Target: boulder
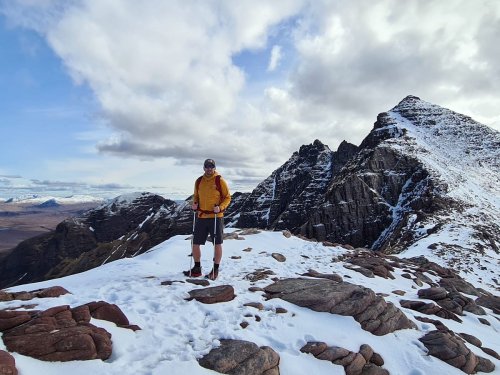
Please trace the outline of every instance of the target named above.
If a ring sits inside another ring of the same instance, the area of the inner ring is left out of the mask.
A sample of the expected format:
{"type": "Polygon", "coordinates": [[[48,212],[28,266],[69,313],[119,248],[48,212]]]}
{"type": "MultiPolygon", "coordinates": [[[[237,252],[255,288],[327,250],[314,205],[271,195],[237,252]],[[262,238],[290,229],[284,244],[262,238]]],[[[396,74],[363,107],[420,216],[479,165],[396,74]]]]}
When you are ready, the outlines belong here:
{"type": "MultiPolygon", "coordinates": [[[[68,361],[75,360],[108,359],[112,352],[111,335],[105,330],[89,323],[90,315],[82,321],[83,314],[79,314],[80,308],[74,316],[69,306],[57,306],[41,312],[18,312],[10,311],[9,314],[19,314],[24,322],[3,331],[3,341],[8,351],[15,352],[38,359],[46,361],[68,361]],[[30,320],[26,321],[26,315],[30,315],[30,320]]],[[[0,316],[0,322],[4,320],[0,316]]]]}
{"type": "Polygon", "coordinates": [[[266,346],[260,347],[251,342],[240,340],[220,340],[220,346],[212,350],[206,355],[199,360],[199,364],[203,367],[220,373],[237,375],[241,374],[250,375],[266,375],[279,374],[278,368],[280,359],[279,355],[271,348],[266,346]]]}
{"type": "Polygon", "coordinates": [[[284,262],[286,261],[286,257],[283,255],[279,253],[272,253],[272,257],[279,262],[284,262]]]}
{"type": "Polygon", "coordinates": [[[383,375],[389,375],[388,371],[380,367],[384,362],[380,355],[375,356],[373,349],[368,344],[363,344],[360,348],[360,352],[358,353],[353,352],[341,347],[335,346],[329,346],[323,342],[308,342],[299,350],[303,353],[311,354],[318,359],[328,361],[334,364],[343,366],[345,371],[346,375],[358,375],[362,374],[383,375]]]}
{"type": "Polygon", "coordinates": [[[433,288],[422,289],[418,290],[418,294],[419,298],[435,300],[440,300],[446,298],[446,297],[448,293],[446,289],[437,287],[431,287],[433,288]]]}
{"type": "Polygon", "coordinates": [[[496,314],[500,315],[500,297],[498,296],[487,296],[485,295],[480,297],[475,300],[475,303],[481,306],[491,309],[496,314]]]}
{"type": "Polygon", "coordinates": [[[421,338],[419,339],[428,350],[429,354],[444,361],[468,374],[471,374],[479,371],[486,372],[492,372],[496,366],[490,361],[476,355],[464,344],[462,340],[458,338],[450,331],[446,332],[440,331],[431,331],[421,338]]]}
{"type": "Polygon", "coordinates": [[[399,329],[416,328],[415,324],[411,321],[397,308],[391,303],[387,303],[382,297],[378,296],[370,289],[357,285],[344,282],[340,283],[326,279],[284,279],[276,282],[264,288],[268,298],[279,298],[299,306],[306,307],[315,311],[332,313],[347,316],[351,316],[360,323],[362,328],[376,335],[384,335],[399,329]]]}
{"type": "Polygon", "coordinates": [[[0,374],[5,375],[17,375],[18,373],[17,369],[15,365],[15,360],[13,356],[9,353],[5,351],[1,350],[0,351],[0,374]]]}
{"type": "Polygon", "coordinates": [[[234,289],[231,285],[222,285],[221,286],[202,288],[204,289],[196,289],[189,292],[190,297],[186,300],[191,300],[195,299],[199,302],[206,304],[211,304],[230,301],[235,298],[234,289]]]}
{"type": "Polygon", "coordinates": [[[104,329],[90,324],[91,318],[102,319],[114,322],[118,326],[135,330],[140,328],[129,324],[128,319],[117,306],[103,301],[98,301],[72,308],[66,305],[52,307],[44,311],[0,311],[0,331],[7,350],[45,361],[66,361],[99,359],[106,360],[111,356],[112,350],[111,335],[104,329]]]}
{"type": "Polygon", "coordinates": [[[400,306],[411,309],[427,315],[435,315],[442,318],[446,319],[450,319],[454,320],[458,322],[463,322],[457,315],[452,312],[433,303],[427,303],[422,301],[400,300],[400,306]]]}
{"type": "Polygon", "coordinates": [[[96,302],[92,302],[85,304],[88,306],[90,314],[93,318],[97,319],[106,320],[114,323],[120,327],[128,327],[130,324],[128,319],[118,306],[114,304],[110,304],[104,301],[98,301],[96,302]]]}

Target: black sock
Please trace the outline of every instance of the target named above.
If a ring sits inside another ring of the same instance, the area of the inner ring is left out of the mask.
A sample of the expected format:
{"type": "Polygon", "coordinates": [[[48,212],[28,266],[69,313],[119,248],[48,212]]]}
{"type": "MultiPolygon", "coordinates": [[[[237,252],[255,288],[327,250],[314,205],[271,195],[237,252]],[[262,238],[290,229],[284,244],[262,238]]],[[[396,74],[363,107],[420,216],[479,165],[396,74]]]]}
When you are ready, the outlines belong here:
{"type": "Polygon", "coordinates": [[[195,267],[200,267],[201,269],[201,262],[195,262],[195,267]]]}
{"type": "Polygon", "coordinates": [[[218,271],[219,267],[219,264],[214,263],[214,271],[218,271]]]}

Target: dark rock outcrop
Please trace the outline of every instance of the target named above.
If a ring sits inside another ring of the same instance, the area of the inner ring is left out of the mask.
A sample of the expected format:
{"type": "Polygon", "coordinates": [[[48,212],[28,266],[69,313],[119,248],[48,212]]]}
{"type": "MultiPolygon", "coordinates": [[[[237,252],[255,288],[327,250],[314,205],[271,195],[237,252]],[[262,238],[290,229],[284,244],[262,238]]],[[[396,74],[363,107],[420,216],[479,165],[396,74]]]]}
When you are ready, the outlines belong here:
{"type": "Polygon", "coordinates": [[[139,327],[130,325],[127,318],[117,306],[101,301],[90,303],[73,308],[66,305],[58,306],[42,311],[0,311],[0,330],[3,334],[2,338],[9,352],[15,352],[45,361],[66,361],[100,359],[104,360],[110,357],[112,350],[111,334],[102,328],[90,324],[91,317],[113,322],[122,328],[140,329],[139,327]]]}
{"type": "MultiPolygon", "coordinates": [[[[467,117],[438,106],[427,103],[414,96],[408,96],[390,111],[379,114],[372,130],[359,146],[358,152],[339,172],[334,175],[326,193],[324,201],[301,228],[301,233],[309,237],[332,242],[348,243],[356,247],[365,246],[375,250],[394,253],[400,252],[421,238],[440,230],[449,212],[462,213],[469,203],[466,198],[462,200],[448,197],[449,184],[459,184],[464,174],[443,177],[424,160],[447,160],[460,168],[466,166],[472,172],[479,166],[493,172],[499,170],[500,133],[467,117]],[[444,140],[449,143],[443,145],[436,139],[444,140]],[[453,153],[448,152],[453,147],[453,153]]],[[[484,251],[484,247],[491,247],[498,252],[495,243],[500,242],[500,229],[493,216],[482,216],[480,225],[471,225],[478,217],[466,220],[461,224],[473,229],[478,240],[472,246],[479,251],[484,251]]]]}
{"type": "Polygon", "coordinates": [[[494,364],[489,360],[475,354],[470,350],[467,347],[462,340],[457,337],[451,332],[435,331],[431,331],[423,337],[419,339],[425,346],[428,350],[429,354],[444,361],[468,374],[471,374],[477,372],[492,372],[495,368],[494,364]]]}
{"type": "Polygon", "coordinates": [[[271,348],[266,346],[260,347],[251,342],[240,340],[220,340],[221,345],[217,348],[213,349],[205,356],[199,360],[199,364],[203,367],[223,374],[230,374],[237,375],[241,374],[250,375],[279,375],[279,367],[280,356],[271,348]]]}
{"type": "Polygon", "coordinates": [[[447,310],[459,315],[463,315],[464,310],[478,315],[486,315],[485,311],[480,307],[471,299],[458,292],[448,292],[443,288],[430,288],[426,289],[420,289],[417,295],[421,298],[435,300],[439,305],[447,310]]]}
{"type": "Polygon", "coordinates": [[[10,292],[0,291],[0,301],[23,300],[23,301],[30,300],[34,298],[53,298],[70,293],[66,289],[60,286],[51,287],[32,291],[10,292]]]}
{"type": "Polygon", "coordinates": [[[346,142],[342,142],[337,151],[333,152],[325,145],[316,139],[313,144],[302,146],[299,151],[294,153],[290,159],[256,187],[250,195],[246,196],[239,209],[227,214],[228,220],[234,227],[245,228],[254,227],[279,230],[288,229],[293,231],[300,227],[307,219],[310,211],[322,203],[324,194],[331,179],[357,151],[357,147],[346,142]]]}
{"type": "MultiPolygon", "coordinates": [[[[383,141],[404,137],[405,132],[397,126],[397,122],[387,113],[380,113],[373,129],[359,147],[359,151],[338,174],[334,176],[328,188],[324,202],[311,217],[307,223],[302,226],[301,233],[322,240],[351,244],[355,246],[366,246],[378,250],[393,246],[401,242],[407,243],[414,239],[408,229],[410,215],[427,216],[445,205],[435,192],[437,188],[429,173],[416,158],[403,154],[383,141]]],[[[397,107],[392,111],[397,111],[397,107]]]]}
{"type": "Polygon", "coordinates": [[[400,306],[414,310],[427,315],[435,315],[442,318],[446,319],[450,319],[454,320],[458,322],[462,322],[462,320],[454,313],[433,303],[426,303],[422,301],[400,300],[400,306]]]}
{"type": "Polygon", "coordinates": [[[362,328],[376,335],[383,335],[401,329],[416,328],[415,324],[408,319],[402,312],[391,303],[387,303],[382,297],[378,296],[370,289],[361,286],[343,282],[341,283],[326,279],[285,279],[276,282],[264,288],[268,298],[280,298],[288,302],[317,311],[347,316],[351,316],[360,323],[362,328]]]}
{"type": "Polygon", "coordinates": [[[106,360],[111,355],[112,351],[111,335],[103,329],[90,324],[90,315],[80,314],[77,308],[75,313],[67,306],[58,306],[42,312],[32,312],[0,311],[0,327],[3,333],[2,338],[8,350],[45,361],[64,361],[98,359],[106,360]]]}
{"type": "Polygon", "coordinates": [[[196,289],[189,292],[190,297],[187,299],[190,300],[194,299],[200,302],[205,304],[209,304],[232,301],[235,298],[234,289],[231,285],[222,285],[221,286],[202,288],[204,289],[196,289]]]}
{"type": "Polygon", "coordinates": [[[301,348],[301,352],[311,354],[318,359],[332,362],[334,364],[343,366],[345,371],[346,375],[389,375],[388,371],[380,367],[384,362],[381,356],[375,352],[368,344],[362,344],[358,353],[353,352],[341,347],[333,346],[329,346],[323,342],[309,342],[301,348]]]}

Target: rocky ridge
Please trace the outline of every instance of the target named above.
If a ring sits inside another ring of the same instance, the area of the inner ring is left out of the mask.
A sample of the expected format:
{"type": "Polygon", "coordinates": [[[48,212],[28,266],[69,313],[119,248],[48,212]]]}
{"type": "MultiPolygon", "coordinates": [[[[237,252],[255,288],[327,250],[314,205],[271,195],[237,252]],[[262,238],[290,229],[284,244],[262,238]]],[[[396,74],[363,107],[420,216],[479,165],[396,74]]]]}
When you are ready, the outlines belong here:
{"type": "Polygon", "coordinates": [[[254,227],[279,230],[287,229],[296,230],[308,217],[310,212],[322,202],[323,196],[333,175],[338,172],[357,151],[357,147],[344,141],[340,145],[337,151],[333,152],[319,140],[315,140],[312,145],[303,145],[291,158],[256,187],[250,194],[245,196],[243,202],[229,212],[226,219],[231,227],[246,228],[254,227]]]}
{"type": "Polygon", "coordinates": [[[81,216],[65,220],[58,225],[54,231],[23,241],[6,257],[0,261],[0,288],[30,282],[52,279],[84,271],[121,258],[133,257],[144,252],[174,235],[189,233],[192,227],[192,213],[187,202],[180,204],[151,193],[138,193],[118,197],[94,209],[89,210],[81,216]]]}
{"type": "MultiPolygon", "coordinates": [[[[397,253],[427,247],[435,260],[477,276],[476,268],[490,270],[489,284],[498,287],[499,283],[493,268],[500,254],[500,204],[497,198],[500,194],[499,168],[500,138],[499,133],[467,117],[409,95],[390,111],[379,114],[372,130],[359,147],[343,142],[335,153],[318,140],[303,146],[250,193],[234,193],[232,203],[226,213],[226,225],[244,228],[287,229],[296,234],[321,241],[367,247],[387,253],[397,253]]],[[[0,260],[0,287],[33,281],[44,280],[83,271],[120,258],[136,256],[174,235],[191,233],[192,213],[187,201],[180,204],[149,193],[131,197],[120,197],[78,218],[61,223],[55,231],[23,242],[5,259],[0,260]]]]}

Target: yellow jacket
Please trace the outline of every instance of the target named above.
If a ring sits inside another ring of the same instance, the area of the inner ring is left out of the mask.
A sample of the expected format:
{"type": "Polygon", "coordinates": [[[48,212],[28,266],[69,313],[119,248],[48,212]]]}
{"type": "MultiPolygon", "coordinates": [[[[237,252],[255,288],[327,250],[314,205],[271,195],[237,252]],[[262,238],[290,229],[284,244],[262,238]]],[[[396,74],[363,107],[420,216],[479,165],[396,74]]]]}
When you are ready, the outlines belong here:
{"type": "Polygon", "coordinates": [[[218,174],[215,170],[213,175],[209,177],[203,175],[199,184],[198,190],[195,182],[193,202],[198,204],[198,217],[203,218],[214,218],[213,210],[215,206],[219,206],[221,211],[217,215],[217,217],[224,217],[223,211],[229,206],[231,199],[231,195],[226,181],[221,176],[220,181],[222,196],[221,195],[217,188],[215,179],[218,174]]]}

